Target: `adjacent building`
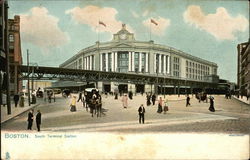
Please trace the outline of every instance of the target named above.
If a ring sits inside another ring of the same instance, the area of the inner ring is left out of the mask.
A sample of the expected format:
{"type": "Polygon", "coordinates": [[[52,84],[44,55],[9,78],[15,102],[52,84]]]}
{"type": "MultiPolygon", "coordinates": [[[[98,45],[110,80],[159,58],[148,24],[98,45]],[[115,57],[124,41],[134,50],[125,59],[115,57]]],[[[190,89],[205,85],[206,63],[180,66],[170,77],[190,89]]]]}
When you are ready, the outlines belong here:
{"type": "Polygon", "coordinates": [[[238,50],[238,61],[237,66],[238,64],[237,77],[237,84],[239,88],[239,91],[240,95],[247,96],[247,95],[250,96],[250,39],[249,41],[244,43],[238,44],[237,48],[238,50]]]}
{"type": "MultiPolygon", "coordinates": [[[[218,81],[217,70],[218,66],[214,63],[188,54],[174,48],[163,45],[156,44],[152,41],[139,41],[135,40],[134,34],[128,31],[125,24],[123,24],[121,30],[113,35],[113,39],[109,42],[96,42],[96,44],[83,49],[75,55],[60,65],[59,67],[66,68],[112,72],[127,72],[137,74],[143,74],[178,78],[187,80],[200,81],[218,81]]],[[[152,86],[147,84],[143,85],[138,85],[131,83],[120,83],[107,81],[99,82],[97,86],[99,90],[108,92],[118,90],[137,92],[149,92],[152,90],[152,86]]]]}
{"type": "Polygon", "coordinates": [[[8,26],[9,26],[8,30],[9,52],[9,62],[11,66],[10,67],[10,92],[11,94],[15,94],[21,91],[22,91],[22,81],[19,80],[19,76],[17,69],[18,65],[21,65],[22,63],[21,41],[20,34],[20,16],[16,16],[18,15],[14,16],[14,19],[9,19],[8,22],[8,26]]]}

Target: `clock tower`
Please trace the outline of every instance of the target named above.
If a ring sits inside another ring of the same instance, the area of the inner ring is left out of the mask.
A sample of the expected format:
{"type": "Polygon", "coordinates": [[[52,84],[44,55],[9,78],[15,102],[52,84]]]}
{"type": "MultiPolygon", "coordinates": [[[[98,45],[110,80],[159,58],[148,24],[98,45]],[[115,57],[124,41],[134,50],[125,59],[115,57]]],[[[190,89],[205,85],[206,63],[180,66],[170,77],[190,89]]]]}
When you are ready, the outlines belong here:
{"type": "Polygon", "coordinates": [[[126,24],[122,24],[122,29],[115,34],[113,36],[113,41],[132,41],[136,40],[134,38],[134,34],[130,33],[126,28],[126,24]]]}

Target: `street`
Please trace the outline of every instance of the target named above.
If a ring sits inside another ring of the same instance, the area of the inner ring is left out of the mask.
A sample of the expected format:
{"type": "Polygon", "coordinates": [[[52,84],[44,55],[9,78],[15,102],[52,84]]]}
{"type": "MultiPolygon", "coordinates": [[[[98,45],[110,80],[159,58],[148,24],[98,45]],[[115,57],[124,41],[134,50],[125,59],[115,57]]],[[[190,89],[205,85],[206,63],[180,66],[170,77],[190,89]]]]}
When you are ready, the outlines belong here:
{"type": "MultiPolygon", "coordinates": [[[[234,99],[225,99],[224,96],[215,96],[215,106],[216,112],[212,113],[208,109],[210,103],[198,102],[195,97],[191,98],[191,107],[185,107],[186,100],[184,96],[179,97],[175,96],[166,96],[169,101],[169,111],[165,114],[156,113],[157,109],[157,101],[155,106],[145,106],[146,100],[145,96],[138,95],[133,97],[133,100],[129,100],[127,110],[122,107],[121,97],[115,101],[113,96],[108,96],[106,99],[103,94],[103,107],[107,110],[102,117],[91,117],[90,113],[86,111],[86,108],[83,108],[81,102],[77,102],[77,112],[70,112],[69,110],[70,98],[57,97],[56,102],[49,103],[45,102],[34,108],[35,112],[39,109],[42,114],[42,119],[41,132],[45,131],[50,132],[62,131],[67,132],[77,131],[84,132],[121,132],[126,133],[149,132],[192,132],[205,133],[209,132],[220,133],[235,133],[250,134],[250,106],[238,101],[234,99]],[[139,124],[138,119],[138,114],[137,110],[140,104],[144,104],[146,110],[145,117],[145,124],[139,124]]],[[[28,111],[19,116],[2,124],[2,130],[13,131],[27,130],[27,117],[28,111]]],[[[37,132],[34,121],[32,132],[37,132]]]]}

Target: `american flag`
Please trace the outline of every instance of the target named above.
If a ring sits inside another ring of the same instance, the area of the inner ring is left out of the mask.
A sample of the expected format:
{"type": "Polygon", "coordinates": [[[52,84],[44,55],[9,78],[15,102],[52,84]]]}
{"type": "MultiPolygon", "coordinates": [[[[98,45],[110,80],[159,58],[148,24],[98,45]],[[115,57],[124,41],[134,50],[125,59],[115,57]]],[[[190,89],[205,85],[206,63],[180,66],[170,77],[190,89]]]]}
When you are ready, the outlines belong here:
{"type": "Polygon", "coordinates": [[[100,21],[99,20],[99,24],[102,25],[106,27],[106,24],[104,22],[100,21]]]}
{"type": "Polygon", "coordinates": [[[151,23],[156,24],[154,25],[158,25],[158,24],[155,20],[151,19],[151,23]]]}

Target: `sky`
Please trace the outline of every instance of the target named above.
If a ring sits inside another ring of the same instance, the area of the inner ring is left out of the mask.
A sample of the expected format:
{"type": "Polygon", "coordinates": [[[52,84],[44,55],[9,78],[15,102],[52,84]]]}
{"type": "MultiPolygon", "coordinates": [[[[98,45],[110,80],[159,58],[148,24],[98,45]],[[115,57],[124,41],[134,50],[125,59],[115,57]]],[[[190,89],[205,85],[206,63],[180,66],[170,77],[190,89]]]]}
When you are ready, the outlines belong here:
{"type": "Polygon", "coordinates": [[[21,43],[23,59],[23,64],[27,64],[26,57],[27,49],[29,50],[30,56],[30,62],[43,66],[50,66],[57,67],[82,49],[95,44],[98,39],[99,32],[99,42],[106,42],[112,40],[112,35],[121,29],[121,25],[125,23],[129,31],[135,34],[136,40],[143,41],[150,41],[150,25],[151,25],[151,38],[155,43],[173,47],[195,56],[217,63],[218,67],[218,74],[221,79],[225,79],[233,82],[237,82],[237,44],[247,42],[249,38],[249,5],[247,0],[219,0],[215,1],[203,0],[105,0],[22,0],[9,0],[9,18],[13,18],[15,14],[21,16],[21,43]],[[98,25],[98,21],[102,21],[106,26],[98,25]],[[152,18],[158,25],[150,24],[152,18]]]}

